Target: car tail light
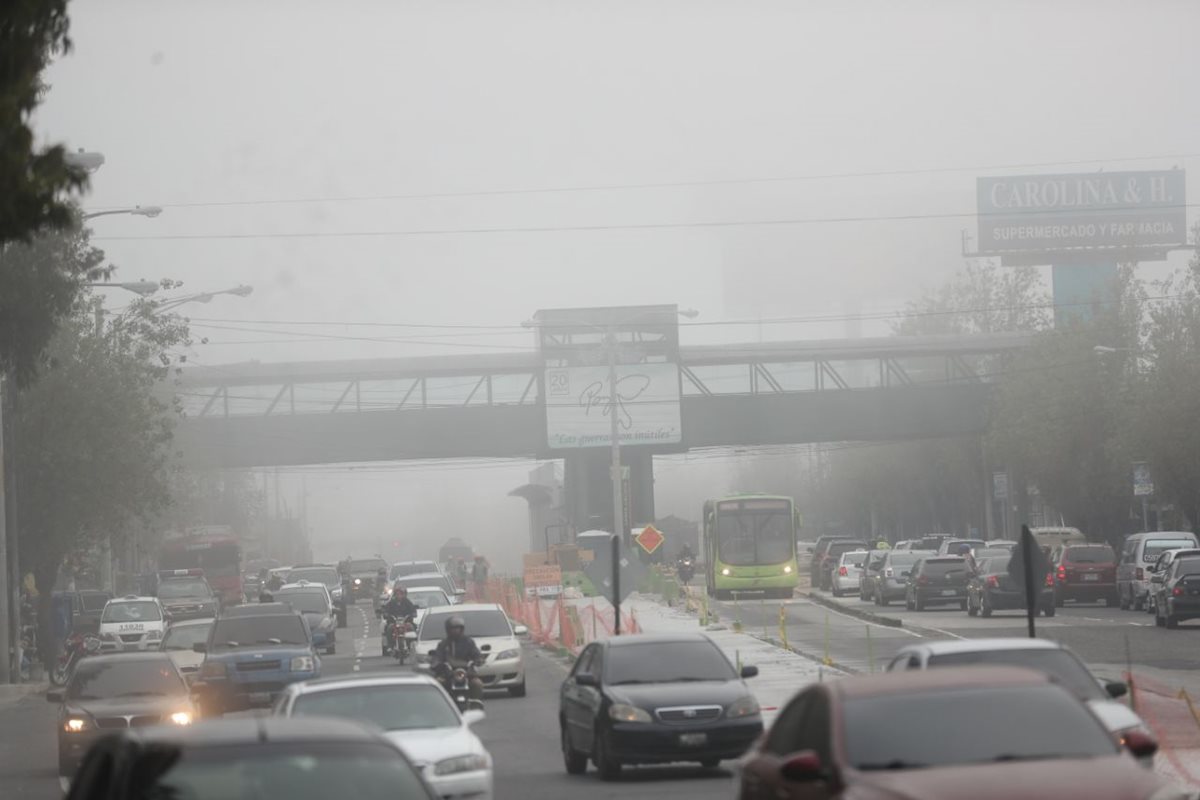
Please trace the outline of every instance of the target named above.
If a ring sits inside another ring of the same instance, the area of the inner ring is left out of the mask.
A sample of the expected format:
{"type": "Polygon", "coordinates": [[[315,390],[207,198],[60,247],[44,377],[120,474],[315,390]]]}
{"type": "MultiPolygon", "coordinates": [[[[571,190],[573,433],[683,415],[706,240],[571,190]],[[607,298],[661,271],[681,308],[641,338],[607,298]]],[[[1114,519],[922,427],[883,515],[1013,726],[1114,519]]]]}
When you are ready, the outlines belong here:
{"type": "Polygon", "coordinates": [[[1052,573],[1048,573],[1045,580],[1045,585],[1049,587],[1054,587],[1054,576],[1052,573]]]}
{"type": "Polygon", "coordinates": [[[1135,579],[1140,581],[1144,579],[1144,572],[1142,567],[1136,568],[1135,579]]]}
{"type": "Polygon", "coordinates": [[[999,581],[997,576],[993,575],[987,577],[987,585],[992,588],[999,588],[999,581]]]}
{"type": "Polygon", "coordinates": [[[1184,595],[1184,591],[1182,587],[1177,586],[1172,589],[1172,595],[1177,597],[1184,595]]]}
{"type": "Polygon", "coordinates": [[[1067,579],[1067,571],[1065,565],[1058,565],[1057,572],[1058,580],[1065,582],[1067,579]]]}
{"type": "Polygon", "coordinates": [[[838,570],[838,574],[843,577],[848,576],[848,571],[846,566],[840,566],[838,570]]]}

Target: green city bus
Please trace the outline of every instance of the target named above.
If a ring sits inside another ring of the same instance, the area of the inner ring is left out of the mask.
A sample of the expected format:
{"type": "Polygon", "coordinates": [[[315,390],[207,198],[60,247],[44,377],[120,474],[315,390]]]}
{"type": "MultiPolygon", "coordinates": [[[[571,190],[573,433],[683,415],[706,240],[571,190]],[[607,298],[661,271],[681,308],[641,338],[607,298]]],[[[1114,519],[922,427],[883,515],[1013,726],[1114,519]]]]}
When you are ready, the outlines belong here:
{"type": "Polygon", "coordinates": [[[708,593],[718,599],[730,598],[734,592],[761,593],[769,597],[791,597],[797,584],[796,539],[799,517],[791,497],[756,495],[732,495],[706,501],[703,510],[703,543],[708,593]]]}

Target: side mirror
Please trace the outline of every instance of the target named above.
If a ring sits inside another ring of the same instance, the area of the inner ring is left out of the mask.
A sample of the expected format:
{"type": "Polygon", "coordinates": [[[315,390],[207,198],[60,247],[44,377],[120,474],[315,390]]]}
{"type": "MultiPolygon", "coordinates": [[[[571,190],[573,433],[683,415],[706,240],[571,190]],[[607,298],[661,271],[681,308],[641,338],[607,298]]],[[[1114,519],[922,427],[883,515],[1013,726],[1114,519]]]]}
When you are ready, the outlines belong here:
{"type": "Polygon", "coordinates": [[[743,665],[740,672],[740,677],[744,679],[756,677],[759,673],[758,667],[754,665],[743,665]]]}
{"type": "Polygon", "coordinates": [[[780,774],[786,780],[794,782],[811,782],[825,779],[825,773],[818,755],[813,750],[805,750],[797,753],[788,758],[780,767],[780,774]]]}
{"type": "Polygon", "coordinates": [[[589,673],[580,673],[574,678],[577,685],[580,686],[596,687],[599,685],[596,677],[589,673]]]}
{"type": "Polygon", "coordinates": [[[1111,698],[1116,699],[1125,696],[1128,692],[1128,688],[1127,684],[1121,681],[1113,681],[1105,684],[1105,690],[1111,698]]]}
{"type": "Polygon", "coordinates": [[[207,653],[207,644],[203,642],[198,642],[193,644],[193,651],[197,653],[207,653]]]}
{"type": "Polygon", "coordinates": [[[1159,749],[1157,741],[1150,735],[1137,730],[1133,730],[1126,733],[1123,737],[1122,742],[1126,749],[1134,756],[1139,759],[1152,757],[1159,749]]]}
{"type": "Polygon", "coordinates": [[[62,690],[51,690],[46,693],[46,699],[48,703],[61,704],[64,698],[64,694],[62,690]]]}
{"type": "Polygon", "coordinates": [[[466,725],[471,726],[482,721],[487,717],[484,711],[480,709],[469,709],[463,713],[463,720],[466,725]]]}
{"type": "Polygon", "coordinates": [[[519,624],[513,627],[514,635],[519,636],[526,636],[529,632],[527,626],[519,624]]]}

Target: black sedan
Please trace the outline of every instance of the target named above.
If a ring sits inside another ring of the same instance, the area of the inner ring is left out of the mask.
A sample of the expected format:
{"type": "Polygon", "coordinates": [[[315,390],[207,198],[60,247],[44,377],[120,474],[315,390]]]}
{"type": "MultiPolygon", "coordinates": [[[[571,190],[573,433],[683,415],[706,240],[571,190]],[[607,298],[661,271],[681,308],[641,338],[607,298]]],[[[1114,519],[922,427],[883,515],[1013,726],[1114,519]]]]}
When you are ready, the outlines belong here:
{"type": "Polygon", "coordinates": [[[260,718],[203,722],[188,730],[157,728],[130,731],[100,741],[87,756],[67,800],[142,800],[146,798],[191,798],[319,800],[345,796],[361,800],[438,800],[409,759],[381,734],[343,720],[260,718]]]}
{"type": "Polygon", "coordinates": [[[1200,617],[1200,558],[1184,558],[1173,561],[1160,583],[1155,584],[1155,625],[1175,629],[1181,621],[1200,617]]]}
{"type": "Polygon", "coordinates": [[[62,691],[50,691],[46,696],[48,701],[59,705],[58,726],[59,778],[70,779],[89,747],[98,737],[115,730],[166,723],[177,726],[191,725],[196,712],[185,680],[167,653],[145,652],[85,658],[79,662],[69,682],[62,691]]]}
{"type": "MultiPolygon", "coordinates": [[[[1024,610],[1026,606],[1025,588],[1015,584],[1007,571],[1011,554],[983,559],[979,561],[967,584],[967,611],[970,616],[990,617],[995,610],[1024,610]]],[[[1056,608],[1052,575],[1040,589],[1036,607],[1046,616],[1054,616],[1056,608]]]]}
{"type": "Polygon", "coordinates": [[[708,768],[743,754],[764,729],[759,704],[742,679],[757,675],[757,667],[745,666],[738,672],[715,643],[702,634],[632,635],[592,643],[581,653],[561,689],[559,720],[564,761],[567,773],[582,774],[590,758],[604,780],[614,779],[624,765],[696,761],[708,768]]]}
{"type": "Polygon", "coordinates": [[[958,604],[965,610],[967,606],[967,586],[968,568],[964,558],[957,556],[929,556],[921,559],[913,565],[908,577],[906,587],[906,605],[909,610],[921,611],[930,605],[949,604],[958,604]]]}

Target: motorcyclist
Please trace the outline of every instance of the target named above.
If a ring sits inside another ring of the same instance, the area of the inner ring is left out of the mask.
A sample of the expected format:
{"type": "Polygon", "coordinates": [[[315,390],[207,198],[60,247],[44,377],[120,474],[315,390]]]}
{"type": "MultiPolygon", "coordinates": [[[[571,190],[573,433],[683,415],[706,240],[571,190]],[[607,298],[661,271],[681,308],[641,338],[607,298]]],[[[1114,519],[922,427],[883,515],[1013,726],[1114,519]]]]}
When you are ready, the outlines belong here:
{"type": "Polygon", "coordinates": [[[408,619],[416,616],[418,608],[407,596],[407,589],[398,581],[394,586],[391,596],[386,603],[381,606],[379,614],[401,619],[408,619]]]}
{"type": "Polygon", "coordinates": [[[678,561],[695,561],[695,556],[689,544],[685,543],[681,548],[678,555],[678,561]]]}
{"type": "MultiPolygon", "coordinates": [[[[484,657],[475,642],[465,634],[465,620],[461,617],[456,615],[448,618],[445,623],[446,637],[440,642],[432,653],[430,664],[434,675],[449,689],[450,670],[456,667],[467,667],[483,663],[484,657]]],[[[482,700],[483,692],[483,681],[469,671],[469,697],[473,700],[482,700]]]]}

